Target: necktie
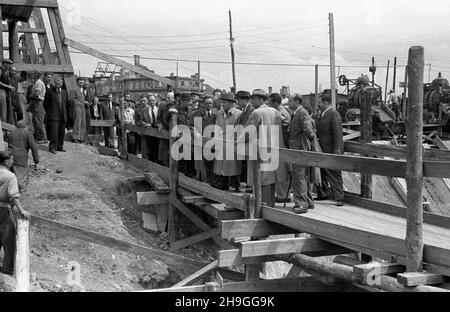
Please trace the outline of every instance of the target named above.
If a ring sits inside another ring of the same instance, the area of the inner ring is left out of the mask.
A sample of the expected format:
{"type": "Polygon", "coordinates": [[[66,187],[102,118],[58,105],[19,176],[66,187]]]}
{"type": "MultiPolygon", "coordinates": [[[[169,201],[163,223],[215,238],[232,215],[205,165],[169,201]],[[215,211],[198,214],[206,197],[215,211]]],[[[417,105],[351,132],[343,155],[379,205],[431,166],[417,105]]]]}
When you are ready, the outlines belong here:
{"type": "Polygon", "coordinates": [[[154,112],[154,108],[152,106],[151,110],[152,124],[154,127],[156,123],[156,117],[154,112]]]}

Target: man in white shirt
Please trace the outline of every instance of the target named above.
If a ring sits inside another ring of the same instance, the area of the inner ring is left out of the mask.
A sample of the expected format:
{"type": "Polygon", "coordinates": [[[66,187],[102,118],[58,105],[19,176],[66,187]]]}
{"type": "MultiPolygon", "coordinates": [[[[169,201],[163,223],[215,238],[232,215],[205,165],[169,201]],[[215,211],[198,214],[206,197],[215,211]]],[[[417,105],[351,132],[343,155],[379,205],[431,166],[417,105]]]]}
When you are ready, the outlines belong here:
{"type": "Polygon", "coordinates": [[[32,119],[35,139],[37,144],[46,144],[48,143],[45,124],[45,120],[46,112],[44,108],[44,103],[46,92],[46,87],[44,83],[41,79],[41,73],[35,70],[32,74],[32,78],[34,83],[31,98],[30,109],[33,115],[32,119]]]}

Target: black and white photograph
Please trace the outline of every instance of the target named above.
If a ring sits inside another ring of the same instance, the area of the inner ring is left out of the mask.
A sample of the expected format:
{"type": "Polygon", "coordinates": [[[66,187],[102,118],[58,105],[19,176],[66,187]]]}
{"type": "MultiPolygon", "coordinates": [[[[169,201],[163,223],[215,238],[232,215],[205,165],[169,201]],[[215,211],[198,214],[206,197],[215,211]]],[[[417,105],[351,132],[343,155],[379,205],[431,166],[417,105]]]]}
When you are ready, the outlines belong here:
{"type": "Polygon", "coordinates": [[[305,298],[326,303],[327,297],[339,292],[365,297],[370,293],[450,292],[450,4],[444,0],[342,0],[190,0],[157,1],[153,0],[0,0],[0,293],[141,293],[147,308],[165,311],[207,311],[250,310],[285,311],[305,298]]]}

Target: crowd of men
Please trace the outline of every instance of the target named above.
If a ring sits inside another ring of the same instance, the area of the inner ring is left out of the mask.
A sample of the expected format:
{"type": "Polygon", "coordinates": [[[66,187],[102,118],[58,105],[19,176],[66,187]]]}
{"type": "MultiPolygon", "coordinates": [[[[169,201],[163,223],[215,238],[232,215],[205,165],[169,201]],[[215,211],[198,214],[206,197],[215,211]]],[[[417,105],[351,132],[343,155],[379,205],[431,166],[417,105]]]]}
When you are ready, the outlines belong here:
{"type": "MultiPolygon", "coordinates": [[[[247,142],[250,138],[229,133],[229,126],[242,126],[241,130],[251,125],[258,129],[262,125],[279,127],[278,147],[307,151],[320,151],[326,153],[339,154],[343,153],[343,134],[341,118],[338,112],[331,107],[331,99],[328,93],[323,93],[317,112],[305,103],[300,95],[288,97],[276,93],[268,95],[264,90],[257,89],[252,92],[240,91],[236,93],[224,93],[217,89],[211,96],[195,92],[168,93],[166,99],[162,100],[151,94],[143,94],[137,103],[133,102],[127,93],[119,99],[124,108],[122,116],[116,112],[113,118],[138,127],[153,128],[157,130],[169,130],[172,113],[176,113],[177,125],[190,126],[192,137],[199,136],[204,137],[203,130],[212,124],[222,129],[223,149],[219,152],[223,155],[212,160],[205,157],[201,160],[196,159],[188,160],[184,159],[179,162],[179,171],[192,178],[197,179],[219,189],[237,192],[246,191],[251,192],[252,184],[252,172],[247,160],[241,160],[236,153],[234,158],[227,158],[227,146],[226,141],[232,138],[237,142],[247,142]],[[201,124],[194,122],[195,118],[201,118],[201,124]]],[[[338,206],[342,206],[344,198],[342,173],[338,171],[312,168],[295,164],[291,165],[280,162],[277,170],[265,170],[262,162],[262,200],[266,205],[273,206],[278,202],[290,202],[292,190],[295,206],[293,210],[297,213],[307,213],[309,209],[314,209],[313,187],[317,196],[315,200],[335,200],[338,206]]],[[[169,165],[169,141],[152,136],[144,136],[132,131],[127,132],[127,151],[132,154],[141,154],[143,158],[167,166],[169,165]]],[[[114,103],[111,98],[106,105],[109,111],[113,110],[117,111],[118,103],[114,103]]],[[[109,128],[104,131],[106,145],[111,140],[106,138],[112,133],[109,128]]]]}

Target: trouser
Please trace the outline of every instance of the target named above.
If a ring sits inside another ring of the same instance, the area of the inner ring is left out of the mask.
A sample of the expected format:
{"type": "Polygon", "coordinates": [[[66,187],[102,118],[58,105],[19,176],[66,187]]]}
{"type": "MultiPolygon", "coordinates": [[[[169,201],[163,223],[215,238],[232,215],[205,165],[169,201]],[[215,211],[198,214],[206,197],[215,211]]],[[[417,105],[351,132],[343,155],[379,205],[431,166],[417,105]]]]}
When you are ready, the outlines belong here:
{"type": "Polygon", "coordinates": [[[14,173],[16,176],[18,183],[19,190],[22,192],[23,191],[27,189],[29,180],[29,168],[27,167],[15,165],[14,164],[13,169],[14,173]]]}
{"type": "Polygon", "coordinates": [[[216,186],[222,189],[229,189],[230,185],[233,189],[237,189],[236,190],[240,187],[240,177],[239,175],[237,176],[217,176],[216,181],[218,185],[216,186]]]}
{"type": "Polygon", "coordinates": [[[343,183],[342,172],[340,171],[325,169],[321,169],[322,179],[324,180],[322,184],[325,190],[328,183],[330,185],[334,200],[339,201],[343,201],[344,199],[344,192],[343,183]]]}
{"type": "Polygon", "coordinates": [[[65,124],[63,120],[57,121],[56,121],[51,120],[47,121],[48,125],[48,137],[50,141],[49,146],[49,150],[62,150],[63,148],[65,136],[65,124]]]}
{"type": "Polygon", "coordinates": [[[276,195],[277,198],[284,199],[286,198],[288,194],[289,182],[290,176],[289,178],[289,173],[288,164],[286,163],[281,163],[280,161],[277,171],[276,195]]]}
{"type": "Polygon", "coordinates": [[[248,184],[247,169],[248,171],[247,166],[248,166],[247,161],[242,161],[241,164],[241,176],[240,180],[245,183],[248,184]]]}
{"type": "Polygon", "coordinates": [[[3,265],[3,272],[5,273],[12,274],[14,270],[14,262],[16,247],[16,224],[11,209],[4,207],[0,207],[0,250],[2,247],[4,252],[3,265]]]}
{"type": "Polygon", "coordinates": [[[158,160],[159,140],[160,139],[148,136],[142,136],[141,139],[142,153],[142,157],[149,160],[153,162],[155,162],[158,160]]]}
{"type": "Polygon", "coordinates": [[[86,117],[84,105],[75,105],[74,110],[74,116],[73,135],[73,139],[79,141],[83,142],[85,140],[86,122],[86,117]]]}
{"type": "Polygon", "coordinates": [[[267,185],[262,185],[261,188],[262,197],[261,198],[262,203],[264,203],[268,206],[271,207],[275,207],[275,198],[276,184],[271,184],[267,185]]]}
{"type": "Polygon", "coordinates": [[[204,159],[203,158],[200,172],[200,176],[201,180],[202,181],[209,184],[213,183],[215,179],[214,176],[214,160],[211,161],[204,159]]]}
{"type": "Polygon", "coordinates": [[[111,127],[103,127],[103,131],[104,137],[105,147],[113,147],[114,143],[113,128],[111,127]]]}
{"type": "Polygon", "coordinates": [[[4,89],[0,89],[0,118],[2,122],[6,122],[7,120],[7,98],[8,92],[4,89]]]}
{"type": "Polygon", "coordinates": [[[45,141],[47,140],[47,136],[45,123],[45,119],[46,115],[43,105],[43,101],[34,101],[32,107],[33,105],[33,113],[32,120],[33,124],[34,134],[36,141],[45,141]]]}
{"type": "Polygon", "coordinates": [[[309,178],[307,173],[309,172],[309,168],[304,166],[296,165],[292,165],[292,190],[293,190],[295,206],[307,208],[311,208],[314,207],[314,202],[310,187],[309,178]]]}
{"type": "Polygon", "coordinates": [[[164,139],[160,139],[159,144],[158,160],[160,161],[162,165],[167,166],[169,166],[170,159],[169,146],[169,140],[164,139]]]}
{"type": "Polygon", "coordinates": [[[130,133],[127,133],[127,150],[129,154],[135,155],[137,154],[137,150],[136,139],[137,134],[132,132],[128,132],[130,133]]]}
{"type": "Polygon", "coordinates": [[[91,130],[91,122],[90,124],[91,118],[90,109],[88,108],[87,110],[85,107],[85,115],[86,123],[85,138],[85,142],[89,142],[89,134],[91,130]]]}

